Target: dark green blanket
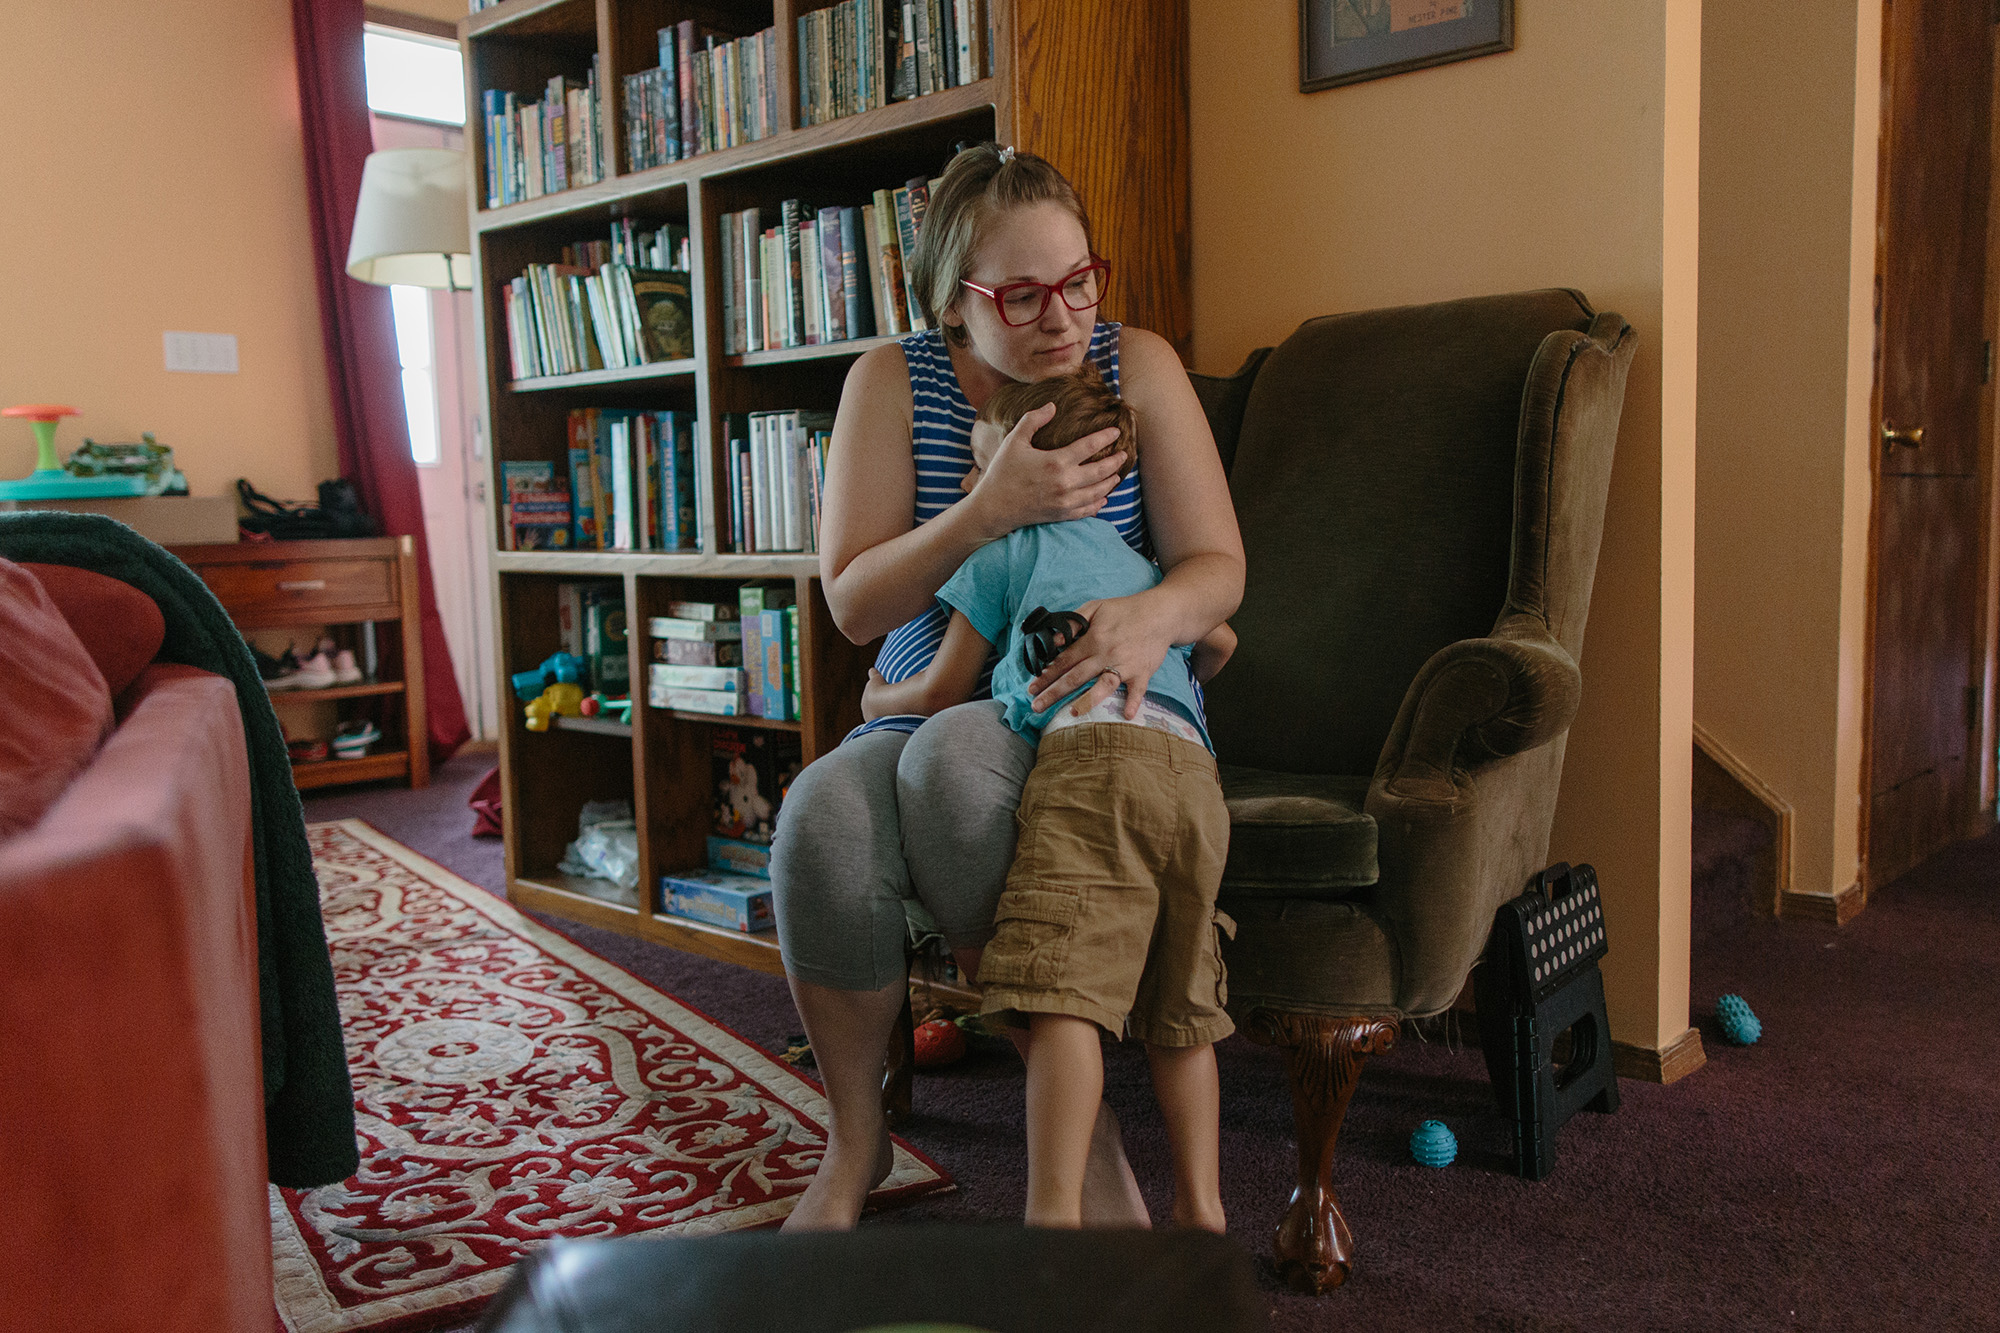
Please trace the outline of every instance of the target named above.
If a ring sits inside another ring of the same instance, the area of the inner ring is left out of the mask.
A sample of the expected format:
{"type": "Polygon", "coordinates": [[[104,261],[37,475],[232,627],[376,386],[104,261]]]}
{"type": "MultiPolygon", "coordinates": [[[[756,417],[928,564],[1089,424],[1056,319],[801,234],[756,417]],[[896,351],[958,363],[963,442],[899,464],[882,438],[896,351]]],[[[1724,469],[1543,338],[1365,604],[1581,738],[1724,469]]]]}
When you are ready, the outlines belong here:
{"type": "Polygon", "coordinates": [[[315,875],[285,741],[247,644],[207,586],[182,561],[119,522],[98,515],[35,512],[0,515],[0,559],[81,567],[118,579],[149,595],[160,607],[167,631],[158,658],[226,676],[235,686],[248,748],[254,841],[263,1068],[270,1179],[281,1186],[308,1187],[344,1180],[359,1168],[353,1101],[315,875]]]}

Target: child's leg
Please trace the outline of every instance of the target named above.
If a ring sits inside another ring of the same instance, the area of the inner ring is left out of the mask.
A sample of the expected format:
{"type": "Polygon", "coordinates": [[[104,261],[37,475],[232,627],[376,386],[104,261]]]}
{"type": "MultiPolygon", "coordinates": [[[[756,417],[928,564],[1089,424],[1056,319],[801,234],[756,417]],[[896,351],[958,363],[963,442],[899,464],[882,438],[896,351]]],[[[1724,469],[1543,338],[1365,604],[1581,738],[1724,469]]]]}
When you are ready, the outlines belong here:
{"type": "MultiPolygon", "coordinates": [[[[1085,1227],[1149,1229],[1153,1223],[1124,1149],[1120,1124],[1108,1103],[1099,1102],[1083,1181],[1082,1218],[1085,1227]]],[[[953,950],[964,978],[977,978],[982,948],[953,950]]],[[[1026,1063],[1030,1037],[1027,1030],[1009,1026],[1005,1033],[1026,1063]]]]}
{"type": "Polygon", "coordinates": [[[1029,1176],[1025,1221],[1031,1226],[1080,1228],[1085,1168],[1102,1095],[1103,1072],[1098,1027],[1091,1021],[1066,1015],[1038,1013],[1031,1016],[1032,1033],[1027,1054],[1027,1137],[1029,1176]]]}
{"type": "Polygon", "coordinates": [[[1219,1079],[1212,1043],[1194,1046],[1172,1047],[1147,1044],[1156,1096],[1161,1106],[1169,1136],[1175,1181],[1174,1215],[1177,1224],[1222,1232],[1226,1226],[1219,1191],[1219,1079]]]}

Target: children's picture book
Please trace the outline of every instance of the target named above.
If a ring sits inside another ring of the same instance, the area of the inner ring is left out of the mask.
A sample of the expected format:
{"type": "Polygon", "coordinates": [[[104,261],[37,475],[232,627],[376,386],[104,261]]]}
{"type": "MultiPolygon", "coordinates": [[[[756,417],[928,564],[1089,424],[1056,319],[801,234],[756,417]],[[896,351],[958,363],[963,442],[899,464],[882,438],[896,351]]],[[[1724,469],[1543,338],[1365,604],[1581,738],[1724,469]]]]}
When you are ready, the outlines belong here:
{"type": "Polygon", "coordinates": [[[508,550],[545,550],[568,549],[571,544],[571,499],[569,491],[557,482],[555,464],[547,461],[507,461],[502,463],[505,492],[502,498],[501,534],[508,550]]]}
{"type": "Polygon", "coordinates": [[[631,284],[649,361],[666,361],[690,358],[694,356],[694,333],[689,274],[682,271],[635,269],[631,270],[631,284]]]}

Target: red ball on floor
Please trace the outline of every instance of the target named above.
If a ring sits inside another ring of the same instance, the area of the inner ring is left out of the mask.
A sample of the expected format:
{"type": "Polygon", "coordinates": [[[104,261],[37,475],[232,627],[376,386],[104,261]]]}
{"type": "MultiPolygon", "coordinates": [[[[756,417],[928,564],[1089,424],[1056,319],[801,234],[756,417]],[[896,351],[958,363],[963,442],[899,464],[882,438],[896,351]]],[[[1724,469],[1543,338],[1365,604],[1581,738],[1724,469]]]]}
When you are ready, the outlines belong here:
{"type": "Polygon", "coordinates": [[[965,1055],[967,1048],[965,1035],[955,1022],[945,1018],[935,1018],[917,1026],[914,1033],[915,1063],[918,1069],[934,1069],[954,1063],[965,1055]]]}

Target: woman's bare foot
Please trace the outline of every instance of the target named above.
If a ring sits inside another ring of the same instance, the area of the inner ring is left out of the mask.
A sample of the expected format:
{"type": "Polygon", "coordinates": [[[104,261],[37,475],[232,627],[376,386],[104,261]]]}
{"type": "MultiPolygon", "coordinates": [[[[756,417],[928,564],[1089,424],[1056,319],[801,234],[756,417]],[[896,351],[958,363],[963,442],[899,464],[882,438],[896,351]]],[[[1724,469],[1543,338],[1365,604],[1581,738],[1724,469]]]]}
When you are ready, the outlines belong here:
{"type": "Polygon", "coordinates": [[[835,1231],[852,1229],[856,1225],[869,1193],[886,1179],[893,1166],[893,1147],[886,1125],[882,1126],[876,1152],[871,1162],[859,1153],[841,1153],[831,1142],[816,1174],[780,1229],[784,1231],[835,1231]]]}
{"type": "Polygon", "coordinates": [[[1175,1207],[1175,1224],[1180,1227],[1204,1229],[1220,1234],[1226,1232],[1226,1221],[1224,1212],[1219,1200],[1206,1200],[1193,1203],[1183,1203],[1177,1199],[1175,1207]]]}
{"type": "Polygon", "coordinates": [[[1082,1200],[1082,1223],[1087,1228],[1151,1228],[1150,1215],[1122,1146],[1122,1136],[1115,1116],[1108,1104],[1100,1103],[1085,1167],[1082,1200]]]}

